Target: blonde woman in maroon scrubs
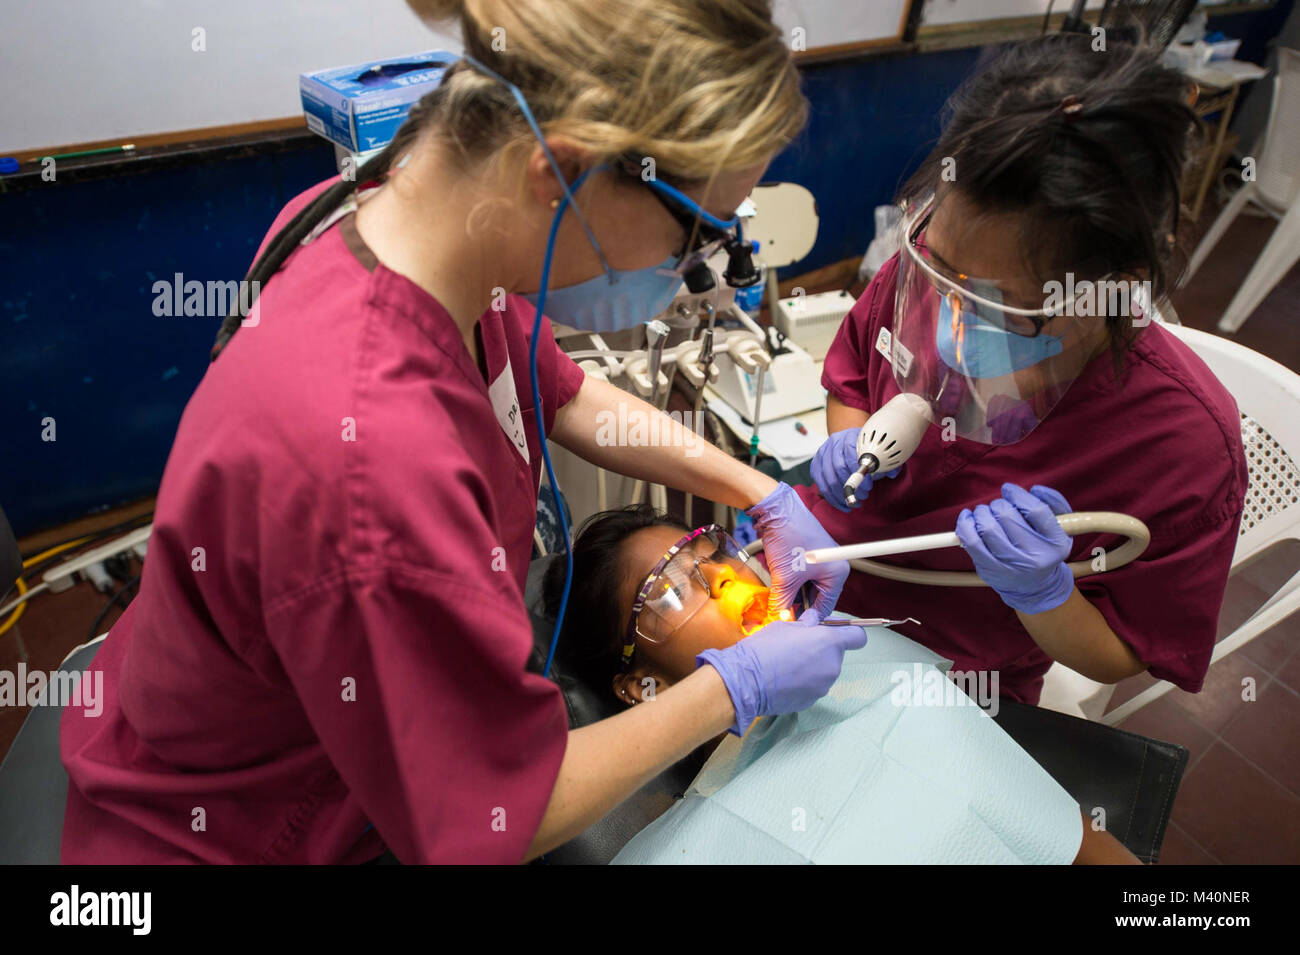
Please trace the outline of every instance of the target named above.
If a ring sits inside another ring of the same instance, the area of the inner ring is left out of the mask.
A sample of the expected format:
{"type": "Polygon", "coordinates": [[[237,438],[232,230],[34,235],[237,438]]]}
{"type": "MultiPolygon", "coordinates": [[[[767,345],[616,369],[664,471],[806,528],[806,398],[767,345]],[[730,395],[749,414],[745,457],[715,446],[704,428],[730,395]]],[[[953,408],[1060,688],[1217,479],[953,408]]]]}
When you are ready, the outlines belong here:
{"type": "Polygon", "coordinates": [[[832,543],[792,490],[706,446],[704,453],[666,423],[661,447],[602,447],[600,413],[657,414],[649,404],[585,376],[558,348],[526,295],[550,293],[541,311],[593,331],[634,325],[664,308],[702,247],[741,241],[733,213],[806,118],[796,72],[767,2],[739,0],[412,0],[428,19],[457,18],[468,54],[414,110],[393,144],[349,182],[326,182],[293,200],[274,222],[251,275],[263,285],[254,314],[223,327],[214,362],[186,409],[164,474],[141,592],[98,652],[93,666],[104,672],[105,712],[95,720],[70,707],[62,722],[62,750],[70,781],[62,854],[66,862],[362,862],[389,851],[403,862],[520,862],[574,837],[667,765],[724,731],[742,732],[757,715],[805,709],[832,685],[846,649],[866,643],[862,628],[820,626],[848,575],[844,564],[815,576],[797,567],[798,552],[832,543]],[[525,669],[533,638],[523,598],[542,464],[537,418],[550,438],[599,465],[749,510],[765,537],[783,603],[806,581],[817,587],[816,607],[798,622],[775,623],[738,645],[712,654],[652,705],[570,732],[558,687],[525,669]]]}

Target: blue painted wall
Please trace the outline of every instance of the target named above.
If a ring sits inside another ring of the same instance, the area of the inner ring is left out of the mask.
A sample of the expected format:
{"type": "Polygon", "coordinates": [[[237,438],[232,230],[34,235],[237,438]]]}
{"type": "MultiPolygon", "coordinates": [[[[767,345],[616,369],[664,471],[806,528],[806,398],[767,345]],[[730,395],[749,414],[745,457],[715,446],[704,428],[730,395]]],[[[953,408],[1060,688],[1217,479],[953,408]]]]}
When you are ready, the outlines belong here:
{"type": "Polygon", "coordinates": [[[154,316],[152,282],[180,274],[202,281],[242,277],[274,214],[294,193],[332,173],[332,149],[325,145],[303,152],[186,167],[84,183],[51,183],[37,190],[0,195],[0,403],[8,419],[0,432],[0,500],[18,536],[155,492],[184,405],[202,375],[217,323],[208,319],[154,316]],[[55,441],[42,440],[42,419],[54,418],[55,441]]]}
{"type": "MultiPolygon", "coordinates": [[[[274,215],[291,196],[334,173],[332,147],[323,143],[297,152],[211,163],[85,183],[57,183],[32,191],[0,194],[0,405],[7,417],[0,431],[0,501],[18,536],[155,493],[183,407],[205,369],[218,319],[154,316],[152,283],[179,273],[202,282],[242,277],[274,215]],[[56,441],[42,441],[42,418],[55,420],[56,441]]],[[[914,55],[890,55],[806,67],[804,75],[813,114],[802,138],[772,164],[768,179],[801,183],[816,196],[822,221],[815,250],[785,273],[807,271],[863,253],[873,233],[873,207],[889,201],[899,185],[924,157],[939,132],[939,111],[948,94],[977,63],[979,49],[914,55]]],[[[1248,38],[1252,53],[1276,32],[1294,0],[1283,0],[1279,13],[1261,14],[1235,32],[1248,38]]]]}

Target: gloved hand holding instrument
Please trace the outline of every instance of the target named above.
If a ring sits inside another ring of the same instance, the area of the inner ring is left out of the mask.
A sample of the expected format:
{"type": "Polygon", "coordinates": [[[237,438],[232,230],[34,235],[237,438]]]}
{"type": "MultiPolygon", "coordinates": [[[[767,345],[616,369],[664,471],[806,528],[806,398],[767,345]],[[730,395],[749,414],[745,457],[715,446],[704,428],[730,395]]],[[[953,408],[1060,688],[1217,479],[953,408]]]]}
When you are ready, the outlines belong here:
{"type": "Polygon", "coordinates": [[[802,711],[825,695],[840,674],[844,652],[865,646],[868,637],[861,625],[826,626],[814,607],[803,613],[797,622],[775,622],[727,648],[706,650],[695,658],[697,665],[711,664],[723,679],[736,711],[736,721],[729,731],[741,736],[756,717],[802,711]]]}
{"type": "Polygon", "coordinates": [[[959,514],[956,531],[810,550],[803,557],[810,565],[847,560],[853,569],[901,582],[942,586],[992,586],[1009,606],[1026,613],[1039,613],[1063,604],[1073,590],[1073,579],[1117,569],[1139,557],[1150,541],[1150,532],[1142,521],[1128,515],[1111,512],[1070,512],[1064,497],[1050,488],[1035,486],[1032,494],[1013,484],[1005,484],[1002,498],[959,514]],[[882,563],[865,558],[953,547],[967,548],[977,572],[919,570],[882,563]],[[1113,534],[1128,538],[1124,543],[1092,560],[1066,561],[1071,548],[1071,536],[1082,533],[1113,534]]]}
{"type": "MultiPolygon", "coordinates": [[[[1003,484],[1003,498],[959,514],[955,532],[811,549],[802,556],[809,566],[847,561],[853,569],[901,582],[942,586],[992,586],[1009,606],[1026,613],[1039,613],[1066,602],[1075,578],[1117,569],[1138,557],[1150,542],[1150,532],[1141,520],[1116,512],[1072,512],[1064,497],[1051,488],[1036,485],[1031,492],[1012,484],[1003,484]],[[977,572],[936,571],[899,567],[866,558],[944,548],[962,546],[970,553],[977,572]],[[1113,534],[1128,538],[1124,544],[1104,554],[1099,561],[1068,562],[1071,536],[1082,533],[1113,534]]],[[[886,465],[896,470],[917,450],[934,412],[914,395],[904,392],[884,404],[857,433],[855,468],[842,490],[849,503],[864,483],[886,465]]],[[[819,483],[823,495],[834,505],[836,499],[819,483]]],[[[837,452],[833,448],[827,452],[831,461],[837,452]]]]}
{"type": "Polygon", "coordinates": [[[776,607],[790,607],[804,583],[813,583],[818,595],[812,606],[821,618],[828,616],[834,609],[849,572],[849,566],[845,561],[828,560],[814,566],[805,561],[805,553],[813,548],[834,547],[834,541],[787,483],[781,483],[773,491],[747,511],[763,541],[763,548],[766,552],[776,607]]]}
{"type": "Polygon", "coordinates": [[[1059,606],[1067,600],[1074,588],[1074,577],[1066,561],[1070,553],[1072,540],[1055,517],[1070,513],[1070,508],[1064,497],[1052,489],[1037,484],[1028,492],[1013,483],[1002,485],[1003,497],[971,510],[965,508],[958,517],[956,535],[970,556],[980,577],[997,591],[1007,605],[1026,614],[1041,613],[1059,606]]]}
{"type": "Polygon", "coordinates": [[[858,448],[860,428],[848,428],[832,434],[818,449],[813,458],[811,466],[813,479],[823,497],[840,512],[847,513],[853,508],[859,507],[868,494],[874,480],[883,477],[894,478],[899,472],[898,468],[885,472],[864,475],[861,482],[853,492],[855,498],[851,504],[847,499],[846,482],[860,468],[858,448]]]}

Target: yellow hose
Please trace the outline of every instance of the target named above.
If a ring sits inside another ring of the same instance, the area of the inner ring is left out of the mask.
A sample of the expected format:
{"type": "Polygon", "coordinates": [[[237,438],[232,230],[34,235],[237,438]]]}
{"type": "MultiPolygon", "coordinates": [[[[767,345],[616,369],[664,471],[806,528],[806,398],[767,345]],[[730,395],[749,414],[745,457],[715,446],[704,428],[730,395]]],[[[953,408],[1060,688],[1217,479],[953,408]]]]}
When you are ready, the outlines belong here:
{"type": "MultiPolygon", "coordinates": [[[[24,568],[34,565],[54,555],[78,546],[90,540],[92,536],[84,536],[75,540],[66,542],[51,548],[23,561],[24,568]]],[[[7,620],[0,627],[0,636],[11,629],[25,612],[27,607],[27,602],[23,602],[14,609],[7,620]]],[[[16,589],[20,597],[29,590],[20,576],[15,582],[16,589]]]]}
{"type": "MultiPolygon", "coordinates": [[[[0,625],[0,634],[3,634],[13,627],[26,610],[27,603],[23,602],[16,607],[10,615],[8,620],[0,625]]],[[[20,576],[15,582],[19,597],[26,593],[28,588],[20,576]]]]}

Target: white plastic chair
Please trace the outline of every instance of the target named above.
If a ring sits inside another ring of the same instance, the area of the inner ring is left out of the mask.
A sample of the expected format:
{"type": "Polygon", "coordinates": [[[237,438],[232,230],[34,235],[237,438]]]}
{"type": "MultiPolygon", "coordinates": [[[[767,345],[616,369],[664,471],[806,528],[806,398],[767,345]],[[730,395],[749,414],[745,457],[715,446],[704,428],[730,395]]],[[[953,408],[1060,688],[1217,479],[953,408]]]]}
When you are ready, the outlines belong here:
{"type": "Polygon", "coordinates": [[[1255,179],[1245,183],[1230,200],[1199,244],[1180,284],[1186,285],[1249,201],[1279,220],[1274,232],[1218,322],[1218,329],[1234,334],[1300,257],[1300,52],[1279,47],[1279,72],[1274,81],[1274,93],[1262,150],[1257,162],[1255,179]]]}
{"type": "MultiPolygon", "coordinates": [[[[1248,463],[1249,481],[1239,534],[1230,571],[1234,573],[1283,540],[1300,540],[1300,421],[1300,377],[1278,363],[1228,339],[1184,327],[1167,325],[1163,326],[1184,341],[1205,362],[1236,400],[1241,416],[1242,437],[1248,463]]],[[[1174,687],[1163,680],[1103,716],[1115,686],[1098,683],[1055,662],[1045,677],[1040,706],[1114,726],[1174,687]]],[[[1262,634],[1300,608],[1300,572],[1296,573],[1243,624],[1216,644],[1211,660],[1212,664],[1262,634]]]]}

